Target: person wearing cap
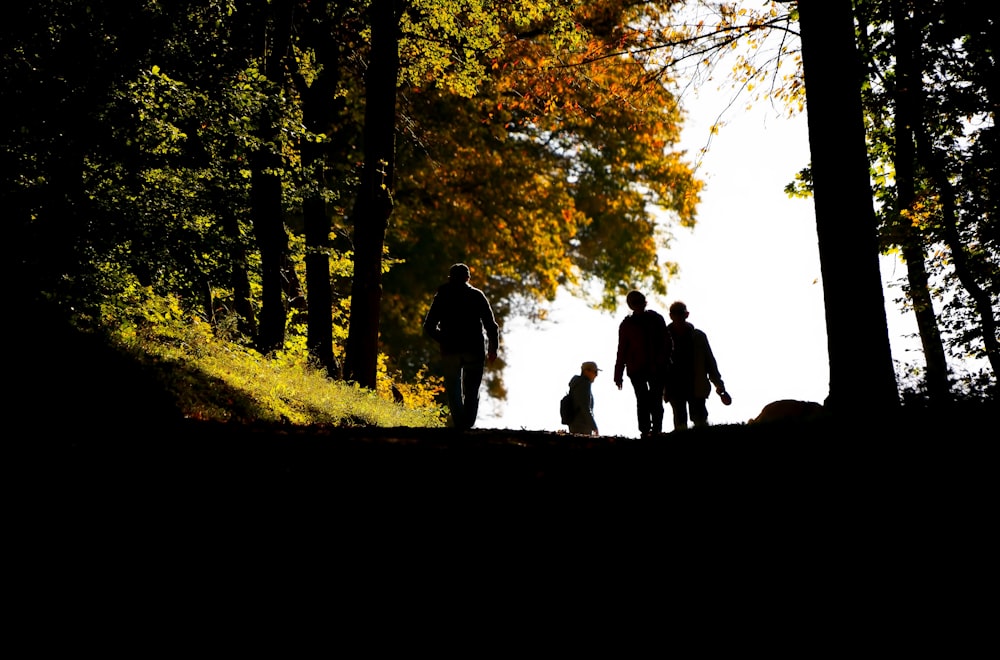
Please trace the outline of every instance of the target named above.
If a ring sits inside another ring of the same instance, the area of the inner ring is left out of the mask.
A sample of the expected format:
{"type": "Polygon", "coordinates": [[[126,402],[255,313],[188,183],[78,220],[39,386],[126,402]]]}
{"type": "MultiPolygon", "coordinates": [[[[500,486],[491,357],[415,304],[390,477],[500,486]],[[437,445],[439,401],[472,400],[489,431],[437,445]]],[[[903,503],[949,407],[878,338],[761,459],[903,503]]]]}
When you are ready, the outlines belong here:
{"type": "Polygon", "coordinates": [[[706,426],[708,422],[707,400],[710,394],[710,383],[714,386],[724,404],[729,405],[732,399],[727,392],[706,334],[687,321],[689,313],[685,303],[679,300],[671,304],[668,311],[671,321],[667,328],[670,345],[670,365],[664,391],[664,399],[669,401],[673,412],[674,430],[688,429],[689,414],[694,426],[706,426]]]}
{"type": "Polygon", "coordinates": [[[645,438],[661,435],[664,411],[663,402],[663,390],[666,373],[669,346],[666,329],[666,323],[662,315],[646,308],[647,304],[645,296],[636,289],[627,293],[626,302],[632,313],[623,320],[619,327],[619,335],[614,375],[614,382],[618,389],[622,390],[624,378],[627,374],[632,385],[636,399],[636,412],[640,437],[645,438]]]}
{"type": "Polygon", "coordinates": [[[569,433],[588,435],[599,435],[598,427],[594,418],[593,409],[594,403],[591,386],[600,371],[596,363],[592,361],[586,361],[581,364],[581,374],[573,376],[569,382],[569,394],[574,403],[574,414],[569,426],[569,433]]]}
{"type": "Polygon", "coordinates": [[[478,414],[479,393],[487,360],[490,364],[496,359],[499,341],[499,327],[487,298],[483,292],[470,284],[471,270],[465,263],[457,263],[450,267],[448,281],[439,287],[423,323],[423,332],[439,344],[444,381],[453,427],[463,430],[473,428],[478,414]]]}

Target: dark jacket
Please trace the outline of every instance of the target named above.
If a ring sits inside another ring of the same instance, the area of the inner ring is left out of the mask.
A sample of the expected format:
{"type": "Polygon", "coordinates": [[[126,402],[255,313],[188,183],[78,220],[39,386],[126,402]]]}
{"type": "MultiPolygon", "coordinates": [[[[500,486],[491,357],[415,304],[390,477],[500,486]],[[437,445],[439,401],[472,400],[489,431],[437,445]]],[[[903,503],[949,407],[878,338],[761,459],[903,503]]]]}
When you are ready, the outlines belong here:
{"type": "Polygon", "coordinates": [[[597,425],[593,415],[593,408],[594,402],[592,394],[592,381],[582,374],[573,376],[569,383],[569,391],[575,407],[574,417],[568,426],[571,433],[589,435],[598,431],[597,425]]]}
{"type": "Polygon", "coordinates": [[[623,320],[619,327],[619,336],[614,376],[615,384],[622,382],[623,374],[641,377],[665,373],[668,360],[669,348],[665,319],[658,313],[649,309],[633,313],[623,320]]]}
{"type": "Polygon", "coordinates": [[[439,343],[442,354],[470,354],[485,357],[486,351],[495,354],[498,348],[499,338],[499,328],[487,298],[483,292],[465,282],[457,282],[449,281],[439,287],[431,306],[423,322],[423,327],[425,334],[439,343]],[[487,347],[484,343],[484,330],[487,347]]]}
{"type": "Polygon", "coordinates": [[[694,398],[707,399],[711,392],[710,383],[720,390],[726,389],[706,334],[689,323],[683,322],[688,331],[682,334],[675,331],[675,323],[668,325],[668,335],[671,341],[671,351],[669,375],[666,382],[665,392],[668,399],[687,400],[694,398]]]}

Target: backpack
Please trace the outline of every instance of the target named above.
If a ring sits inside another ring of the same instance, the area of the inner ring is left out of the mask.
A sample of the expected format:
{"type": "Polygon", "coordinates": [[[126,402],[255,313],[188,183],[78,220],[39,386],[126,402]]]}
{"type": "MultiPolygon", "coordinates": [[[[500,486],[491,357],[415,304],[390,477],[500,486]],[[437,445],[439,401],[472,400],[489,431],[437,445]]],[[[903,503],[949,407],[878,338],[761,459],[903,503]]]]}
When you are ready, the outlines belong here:
{"type": "Polygon", "coordinates": [[[560,404],[560,413],[561,423],[565,425],[569,425],[575,416],[575,412],[576,412],[573,400],[569,392],[562,397],[560,404]]]}

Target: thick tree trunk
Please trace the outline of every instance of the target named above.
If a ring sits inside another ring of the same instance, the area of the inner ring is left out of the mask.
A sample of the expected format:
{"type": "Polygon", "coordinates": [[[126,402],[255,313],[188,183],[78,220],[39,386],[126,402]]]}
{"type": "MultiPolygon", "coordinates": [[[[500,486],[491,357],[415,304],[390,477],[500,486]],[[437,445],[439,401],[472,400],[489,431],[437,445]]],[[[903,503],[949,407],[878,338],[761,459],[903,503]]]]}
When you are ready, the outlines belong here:
{"type": "Polygon", "coordinates": [[[920,70],[917,65],[919,53],[911,19],[900,5],[900,0],[893,0],[892,8],[896,40],[895,49],[898,76],[895,92],[896,109],[895,118],[895,164],[897,195],[897,219],[900,231],[900,246],[907,270],[908,290],[920,337],[926,365],[924,382],[929,400],[939,403],[945,403],[949,396],[948,366],[930,291],[925,259],[925,239],[914,225],[908,212],[912,211],[915,198],[916,153],[914,132],[919,129],[922,119],[920,70]]]}
{"type": "Polygon", "coordinates": [[[329,257],[331,224],[326,203],[320,190],[305,200],[303,206],[306,246],[307,332],[307,346],[310,352],[324,367],[329,377],[337,377],[339,370],[333,353],[332,324],[332,289],[330,275],[330,261],[329,257]]]}
{"type": "Polygon", "coordinates": [[[306,20],[300,24],[299,33],[317,54],[319,70],[309,83],[299,70],[295,72],[295,80],[302,100],[303,122],[312,133],[329,136],[321,142],[305,142],[301,148],[304,168],[311,173],[317,185],[307,191],[303,204],[304,233],[306,242],[307,346],[310,352],[323,366],[330,378],[340,378],[340,366],[333,352],[333,289],[330,270],[331,237],[332,223],[327,197],[329,192],[327,175],[330,164],[338,158],[347,161],[347,153],[337,153],[335,145],[344,141],[337,136],[344,126],[337,123],[346,105],[343,97],[336,94],[341,77],[341,43],[337,38],[336,15],[330,17],[326,3],[305,6],[306,20]]]}
{"type": "Polygon", "coordinates": [[[236,315],[236,328],[239,333],[247,337],[253,337],[257,332],[257,321],[253,313],[253,307],[250,303],[250,280],[247,274],[247,259],[246,250],[240,237],[239,220],[230,208],[226,205],[225,201],[220,199],[217,206],[222,223],[222,229],[225,233],[230,246],[229,251],[229,285],[233,290],[233,311],[236,315]]]}
{"type": "Polygon", "coordinates": [[[860,92],[862,75],[856,48],[851,0],[800,0],[799,7],[810,146],[814,183],[814,197],[821,268],[823,277],[830,372],[830,393],[826,404],[833,410],[862,415],[898,408],[899,398],[891,356],[878,255],[877,229],[871,189],[860,92]]]}
{"type": "Polygon", "coordinates": [[[284,226],[281,203],[281,180],[267,170],[276,165],[272,154],[258,153],[251,160],[251,197],[253,224],[261,261],[262,294],[259,332],[255,344],[261,353],[266,354],[283,347],[287,312],[282,272],[284,254],[287,249],[287,236],[284,226]]]}
{"type": "Polygon", "coordinates": [[[364,135],[365,160],[359,192],[352,213],[354,228],[354,276],[352,288],[350,323],[345,360],[345,379],[374,390],[376,384],[382,272],[382,253],[388,220],[391,215],[394,165],[396,94],[399,65],[398,48],[398,0],[374,0],[369,11],[372,33],[371,56],[366,77],[366,101],[364,135]]]}
{"type": "MultiPolygon", "coordinates": [[[[281,157],[272,143],[280,133],[273,103],[267,102],[258,120],[258,135],[263,143],[250,157],[251,177],[251,211],[255,235],[260,252],[262,273],[262,296],[259,329],[256,344],[259,351],[266,354],[283,347],[287,317],[285,286],[283,273],[288,245],[282,206],[282,183],[277,173],[282,167],[281,157]]],[[[264,14],[259,30],[264,49],[261,57],[266,78],[274,84],[282,79],[282,59],[288,48],[291,13],[284,3],[276,3],[271,13],[264,14]],[[274,18],[273,25],[267,18],[274,18]]]]}

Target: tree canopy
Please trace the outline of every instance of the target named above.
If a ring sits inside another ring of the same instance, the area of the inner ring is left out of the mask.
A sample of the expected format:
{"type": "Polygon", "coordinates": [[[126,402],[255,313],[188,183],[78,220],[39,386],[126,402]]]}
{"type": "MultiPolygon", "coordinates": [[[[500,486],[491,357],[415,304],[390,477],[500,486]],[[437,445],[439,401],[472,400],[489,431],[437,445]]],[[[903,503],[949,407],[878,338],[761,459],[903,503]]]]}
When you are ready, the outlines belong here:
{"type": "MultiPolygon", "coordinates": [[[[745,53],[732,77],[741,90],[801,110],[805,85],[798,59],[798,3],[771,3],[754,12],[736,3],[696,3],[709,13],[691,21],[691,3],[671,1],[303,0],[116,4],[44,0],[11,8],[2,29],[3,100],[9,111],[2,146],[5,176],[0,191],[12,220],[15,263],[24,276],[21,300],[52,300],[82,323],[138,323],[148,296],[177,295],[185,308],[268,353],[292,335],[306,334],[311,352],[329,371],[370,386],[378,356],[411,378],[431,359],[431,346],[417,338],[423,314],[451,262],[466,261],[504,320],[518,314],[541,317],[559,289],[600,291],[598,305],[610,309],[634,286],[663,294],[675,265],[661,260],[673,226],[694,226],[702,185],[695,173],[696,155],[677,150],[684,112],[678,100],[678,67],[707,71],[721,52],[745,53]],[[762,61],[751,58],[767,38],[779,45],[762,61]],[[776,64],[791,58],[791,73],[776,64]]],[[[991,18],[972,21],[968,4],[920,0],[866,0],[852,3],[868,153],[881,248],[901,251],[912,267],[905,304],[938,307],[925,327],[937,329],[951,356],[986,356],[997,370],[996,90],[991,18]],[[902,37],[908,35],[912,69],[900,70],[902,37]],[[908,81],[920,80],[919,105],[908,94],[908,81]]],[[[813,170],[807,168],[795,193],[811,187],[813,170]]],[[[496,372],[493,393],[502,395],[501,372],[496,372]]],[[[849,287],[848,279],[823,285],[849,287]]]]}

